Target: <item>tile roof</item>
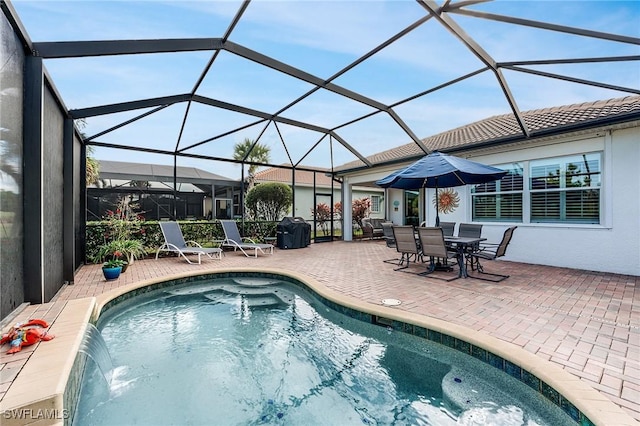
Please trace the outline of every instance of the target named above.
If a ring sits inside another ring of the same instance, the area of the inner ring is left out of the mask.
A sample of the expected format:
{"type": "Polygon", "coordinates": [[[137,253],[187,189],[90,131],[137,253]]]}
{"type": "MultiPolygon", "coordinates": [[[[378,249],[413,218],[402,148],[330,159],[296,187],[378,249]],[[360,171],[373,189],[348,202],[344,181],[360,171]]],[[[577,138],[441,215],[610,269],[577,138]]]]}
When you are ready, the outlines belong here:
{"type": "MultiPolygon", "coordinates": [[[[290,184],[292,180],[292,173],[291,169],[281,168],[277,168],[273,167],[260,171],[255,174],[255,182],[278,182],[290,184]]],[[[311,186],[313,185],[313,179],[314,172],[297,170],[296,169],[295,176],[296,185],[311,186]]],[[[316,186],[331,187],[331,178],[324,174],[330,170],[322,168],[318,168],[318,173],[316,173],[316,186]]],[[[283,166],[291,167],[291,164],[283,164],[283,166]]]]}
{"type": "MultiPolygon", "coordinates": [[[[553,107],[522,112],[522,117],[528,128],[532,137],[572,131],[581,126],[596,126],[605,122],[616,121],[620,122],[640,119],[640,96],[626,96],[628,97],[562,106],[553,107]]],[[[425,145],[430,151],[439,150],[444,152],[489,143],[512,142],[526,139],[516,120],[514,114],[504,114],[488,118],[429,137],[422,140],[425,145]]],[[[424,155],[422,150],[412,142],[366,157],[374,164],[413,158],[424,155]]],[[[336,167],[336,170],[346,170],[365,166],[359,159],[336,167]]]]}

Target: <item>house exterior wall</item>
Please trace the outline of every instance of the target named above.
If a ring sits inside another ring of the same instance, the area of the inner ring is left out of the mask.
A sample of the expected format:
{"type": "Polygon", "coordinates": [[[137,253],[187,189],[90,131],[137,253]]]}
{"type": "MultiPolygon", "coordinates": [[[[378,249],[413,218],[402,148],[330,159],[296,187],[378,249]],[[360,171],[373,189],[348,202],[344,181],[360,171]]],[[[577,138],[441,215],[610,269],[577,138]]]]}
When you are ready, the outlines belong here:
{"type": "MultiPolygon", "coordinates": [[[[313,221],[314,195],[313,187],[299,186],[295,186],[295,212],[292,216],[301,217],[308,221],[313,221]]],[[[352,191],[352,200],[362,199],[366,197],[369,198],[373,195],[377,195],[384,196],[384,191],[380,188],[365,188],[355,187],[352,191]]],[[[337,203],[341,201],[341,191],[338,185],[333,192],[333,204],[337,203]]],[[[385,212],[382,208],[380,212],[369,214],[373,218],[384,218],[385,212]]],[[[331,192],[329,188],[316,188],[318,193],[327,194],[331,192]]],[[[324,202],[329,205],[329,196],[319,198],[318,202],[324,202]]]]}
{"type": "MultiPolygon", "coordinates": [[[[600,218],[600,224],[536,223],[530,223],[526,219],[522,222],[477,222],[483,224],[482,234],[491,242],[499,242],[505,229],[513,225],[518,226],[504,260],[640,276],[640,166],[640,123],[634,123],[635,127],[604,129],[535,142],[528,142],[508,147],[487,149],[472,156],[468,153],[458,155],[486,164],[497,165],[568,155],[595,152],[602,152],[602,172],[600,218]]],[[[472,221],[470,186],[454,188],[460,196],[460,205],[452,214],[440,214],[440,220],[459,223],[472,221]]],[[[403,191],[391,189],[387,191],[386,203],[390,211],[390,220],[401,225],[403,217],[403,191]],[[393,201],[399,201],[398,211],[394,211],[393,201]]],[[[345,176],[345,180],[351,184],[379,179],[407,164],[345,176]]],[[[435,222],[435,209],[433,205],[434,189],[425,189],[422,201],[422,219],[432,226],[435,222]]],[[[529,207],[525,202],[524,211],[529,207]]]]}
{"type": "MultiPolygon", "coordinates": [[[[581,136],[564,138],[538,147],[520,149],[478,157],[472,159],[488,164],[500,164],[513,161],[519,161],[589,152],[602,152],[601,223],[592,225],[537,223],[484,223],[483,234],[490,241],[499,241],[506,226],[518,225],[505,259],[530,263],[633,275],[640,275],[640,196],[640,176],[638,168],[640,161],[640,127],[625,129],[599,132],[581,136]]],[[[441,220],[461,222],[471,220],[469,188],[463,188],[461,194],[465,206],[453,215],[441,215],[441,220]]]]}

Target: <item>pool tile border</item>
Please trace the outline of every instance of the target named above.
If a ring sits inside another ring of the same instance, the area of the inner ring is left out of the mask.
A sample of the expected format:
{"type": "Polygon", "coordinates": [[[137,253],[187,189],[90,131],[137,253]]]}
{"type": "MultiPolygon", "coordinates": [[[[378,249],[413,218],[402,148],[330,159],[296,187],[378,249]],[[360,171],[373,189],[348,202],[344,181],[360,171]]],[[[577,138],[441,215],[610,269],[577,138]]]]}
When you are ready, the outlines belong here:
{"type": "Polygon", "coordinates": [[[358,301],[329,289],[309,277],[287,271],[274,269],[230,268],[207,273],[197,272],[144,281],[130,286],[119,288],[98,297],[91,320],[94,324],[105,313],[119,303],[132,297],[165,288],[217,278],[256,277],[278,279],[285,277],[294,284],[311,293],[328,308],[355,319],[419,337],[437,343],[444,345],[480,360],[510,375],[536,391],[561,409],[580,426],[604,424],[613,418],[620,419],[620,425],[636,424],[634,420],[610,401],[585,384],[549,363],[536,357],[535,364],[544,364],[544,367],[533,367],[532,370],[540,370],[541,377],[510,360],[494,352],[535,356],[509,343],[501,341],[489,336],[478,337],[476,333],[469,329],[432,318],[427,318],[389,307],[373,305],[369,303],[358,301]],[[558,380],[561,384],[573,389],[582,396],[586,393],[588,402],[582,404],[599,421],[595,422],[559,391],[544,380],[544,375],[553,381],[558,380]],[[468,335],[471,342],[455,334],[454,330],[459,333],[468,335]],[[424,322],[433,322],[437,326],[431,327],[423,325],[424,322]],[[482,340],[483,346],[473,343],[473,340],[482,340]],[[552,374],[544,372],[547,368],[553,370],[552,374]],[[571,377],[559,380],[555,376],[571,377]],[[451,329],[451,335],[442,329],[451,329]]]}

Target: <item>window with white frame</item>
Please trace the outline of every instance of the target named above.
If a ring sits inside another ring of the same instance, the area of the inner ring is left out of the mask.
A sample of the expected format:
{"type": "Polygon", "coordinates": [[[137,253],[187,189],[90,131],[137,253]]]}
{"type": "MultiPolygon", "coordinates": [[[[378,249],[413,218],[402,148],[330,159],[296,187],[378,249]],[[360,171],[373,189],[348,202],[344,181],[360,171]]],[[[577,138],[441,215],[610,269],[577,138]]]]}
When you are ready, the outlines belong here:
{"type": "Polygon", "coordinates": [[[531,223],[579,223],[596,224],[600,222],[601,153],[589,153],[532,161],[530,163],[530,178],[531,206],[530,219],[531,223]]]}
{"type": "Polygon", "coordinates": [[[518,163],[495,166],[509,172],[500,180],[473,186],[471,190],[472,194],[472,221],[492,221],[523,222],[523,198],[524,168],[522,164],[518,163]]]}
{"type": "Polygon", "coordinates": [[[472,196],[472,221],[493,221],[539,223],[558,223],[599,224],[601,205],[601,175],[602,153],[595,152],[543,159],[496,166],[509,172],[501,180],[473,186],[471,190],[472,196]],[[528,205],[528,211],[523,210],[528,205]]]}
{"type": "Polygon", "coordinates": [[[370,198],[370,202],[371,206],[370,208],[372,213],[379,213],[381,212],[382,204],[382,196],[378,195],[371,195],[370,198]]]}

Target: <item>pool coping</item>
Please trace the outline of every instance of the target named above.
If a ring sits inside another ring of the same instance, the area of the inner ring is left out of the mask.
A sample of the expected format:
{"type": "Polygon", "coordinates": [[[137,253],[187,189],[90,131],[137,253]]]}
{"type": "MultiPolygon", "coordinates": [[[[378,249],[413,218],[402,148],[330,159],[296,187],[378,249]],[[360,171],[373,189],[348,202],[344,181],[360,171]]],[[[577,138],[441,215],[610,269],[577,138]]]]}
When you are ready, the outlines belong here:
{"type": "MultiPolygon", "coordinates": [[[[564,400],[569,403],[575,421],[579,424],[595,424],[638,425],[636,421],[613,402],[581,380],[553,364],[513,344],[463,326],[392,307],[364,302],[331,289],[309,276],[276,268],[229,267],[206,271],[194,271],[145,280],[115,289],[95,297],[69,301],[51,326],[51,333],[57,334],[56,339],[38,346],[0,403],[0,415],[3,419],[3,424],[40,425],[61,424],[68,412],[63,405],[65,392],[82,338],[89,322],[95,323],[103,311],[140,290],[147,291],[158,284],[177,285],[182,281],[189,282],[196,277],[243,273],[266,275],[271,274],[290,278],[305,286],[330,305],[343,313],[361,319],[367,315],[376,323],[433,340],[474,356],[473,349],[478,348],[494,355],[502,362],[502,369],[532,387],[531,381],[535,381],[538,391],[557,405],[564,400]],[[54,418],[38,418],[17,421],[12,414],[17,410],[27,410],[31,413],[41,413],[55,413],[54,418]],[[574,407],[579,410],[577,419],[573,411],[574,407]],[[60,368],[51,368],[52,363],[60,368]],[[34,388],[39,389],[34,396],[34,388]]],[[[495,367],[494,363],[484,360],[495,367]]]]}

